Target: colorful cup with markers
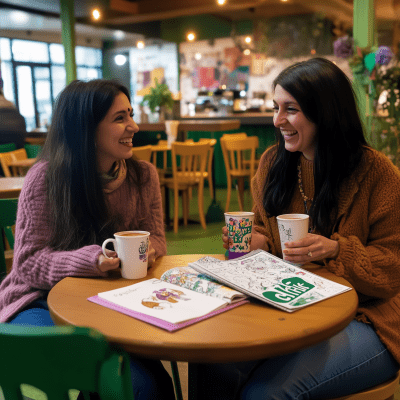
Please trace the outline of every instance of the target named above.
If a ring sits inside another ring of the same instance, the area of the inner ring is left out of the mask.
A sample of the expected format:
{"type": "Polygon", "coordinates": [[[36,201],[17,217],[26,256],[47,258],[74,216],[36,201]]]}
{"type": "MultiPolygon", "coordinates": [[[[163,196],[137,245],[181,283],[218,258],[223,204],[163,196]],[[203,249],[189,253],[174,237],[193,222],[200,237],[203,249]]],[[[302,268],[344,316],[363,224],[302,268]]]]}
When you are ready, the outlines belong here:
{"type": "Polygon", "coordinates": [[[249,212],[242,211],[238,212],[229,212],[225,213],[225,220],[228,231],[228,236],[230,240],[229,249],[229,259],[233,259],[245,255],[250,252],[250,248],[254,218],[254,212],[249,212]]]}

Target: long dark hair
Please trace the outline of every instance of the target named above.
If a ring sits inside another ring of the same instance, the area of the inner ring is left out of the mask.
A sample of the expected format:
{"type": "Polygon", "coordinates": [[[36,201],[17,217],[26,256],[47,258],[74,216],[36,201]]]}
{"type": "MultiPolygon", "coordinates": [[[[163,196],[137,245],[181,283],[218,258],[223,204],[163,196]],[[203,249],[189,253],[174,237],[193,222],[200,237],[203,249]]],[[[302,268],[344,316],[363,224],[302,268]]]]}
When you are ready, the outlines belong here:
{"type": "MultiPolygon", "coordinates": [[[[129,90],[117,81],[111,80],[100,79],[86,82],[76,80],[71,83],[61,92],[56,101],[53,112],[52,121],[41,156],[48,164],[46,175],[47,192],[51,215],[51,233],[47,245],[57,250],[69,250],[92,244],[99,244],[116,231],[112,228],[116,222],[110,218],[96,161],[95,137],[98,125],[106,115],[118,94],[123,93],[130,99],[129,90]]],[[[132,159],[126,160],[128,170],[127,179],[139,187],[142,183],[142,169],[139,163],[132,159]]]]}
{"type": "MultiPolygon", "coordinates": [[[[367,145],[364,135],[362,123],[359,116],[354,93],[350,82],[346,75],[333,63],[326,59],[320,58],[314,58],[306,61],[297,63],[283,70],[273,82],[273,90],[279,85],[295,98],[305,116],[316,125],[316,147],[314,161],[314,173],[315,195],[309,214],[317,231],[325,236],[330,236],[337,214],[338,198],[340,187],[344,180],[353,173],[363,156],[363,146],[367,145]]],[[[281,134],[277,132],[277,151],[270,170],[264,192],[263,205],[268,216],[276,216],[285,212],[291,201],[294,193],[298,188],[296,168],[301,153],[287,151],[281,134]]]]}

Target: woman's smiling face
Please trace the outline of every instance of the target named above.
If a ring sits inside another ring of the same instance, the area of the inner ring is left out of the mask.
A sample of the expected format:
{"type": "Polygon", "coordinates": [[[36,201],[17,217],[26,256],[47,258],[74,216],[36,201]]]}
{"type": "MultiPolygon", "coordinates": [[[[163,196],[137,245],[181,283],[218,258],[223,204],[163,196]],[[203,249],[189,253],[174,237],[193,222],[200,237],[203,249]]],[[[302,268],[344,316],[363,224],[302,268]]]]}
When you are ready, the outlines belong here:
{"type": "Polygon", "coordinates": [[[132,157],[132,139],[134,135],[139,129],[137,125],[133,120],[133,110],[128,98],[124,93],[119,93],[115,98],[113,103],[103,120],[99,123],[96,134],[96,146],[98,167],[101,172],[108,172],[116,161],[132,157]]]}
{"type": "Polygon", "coordinates": [[[275,88],[274,97],[274,118],[273,118],[275,127],[279,128],[285,141],[285,149],[292,152],[300,151],[308,160],[313,160],[316,146],[316,133],[317,129],[316,125],[305,116],[296,100],[285,90],[278,84],[275,88]]]}

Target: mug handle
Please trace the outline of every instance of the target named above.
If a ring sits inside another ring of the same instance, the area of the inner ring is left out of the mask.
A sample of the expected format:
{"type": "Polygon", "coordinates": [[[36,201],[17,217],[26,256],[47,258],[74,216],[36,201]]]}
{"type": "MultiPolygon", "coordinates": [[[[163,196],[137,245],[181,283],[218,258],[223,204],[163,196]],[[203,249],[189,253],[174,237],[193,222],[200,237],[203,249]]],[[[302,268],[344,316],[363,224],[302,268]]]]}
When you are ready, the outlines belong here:
{"type": "Polygon", "coordinates": [[[111,259],[111,257],[108,257],[106,254],[106,246],[109,242],[113,242],[113,245],[116,252],[117,252],[117,243],[115,239],[109,238],[104,241],[102,245],[102,250],[103,254],[107,259],[111,259]]]}

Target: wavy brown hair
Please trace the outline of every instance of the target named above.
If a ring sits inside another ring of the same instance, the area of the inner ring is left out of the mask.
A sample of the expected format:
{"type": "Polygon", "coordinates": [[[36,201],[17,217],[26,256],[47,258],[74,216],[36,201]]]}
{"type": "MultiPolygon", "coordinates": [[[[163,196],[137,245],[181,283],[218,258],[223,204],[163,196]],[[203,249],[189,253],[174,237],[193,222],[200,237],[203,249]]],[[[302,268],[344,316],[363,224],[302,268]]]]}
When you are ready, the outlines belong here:
{"type": "MultiPolygon", "coordinates": [[[[106,115],[118,94],[123,93],[130,99],[129,89],[114,80],[99,79],[86,82],[75,80],[61,92],[56,101],[49,133],[40,158],[48,163],[46,178],[47,192],[51,215],[51,234],[48,241],[50,247],[57,250],[69,250],[92,244],[101,244],[104,239],[111,236],[115,231],[114,227],[117,221],[110,218],[96,161],[96,153],[95,142],[97,127],[106,115]]],[[[143,170],[139,162],[132,159],[126,160],[128,170],[127,179],[134,185],[140,188],[143,182],[143,170]]]]}
{"type": "MultiPolygon", "coordinates": [[[[351,83],[345,74],[333,63],[326,59],[320,58],[314,58],[306,61],[297,63],[283,70],[273,82],[273,90],[278,85],[295,98],[305,116],[316,125],[317,129],[314,163],[314,173],[315,195],[309,214],[317,231],[326,236],[330,236],[337,215],[338,199],[340,188],[346,178],[352,174],[362,158],[363,152],[363,147],[367,145],[354,94],[351,83]]],[[[272,164],[264,191],[263,202],[267,215],[274,216],[284,213],[290,204],[295,190],[299,190],[296,169],[300,153],[287,151],[281,134],[277,132],[277,152],[272,164]]]]}

